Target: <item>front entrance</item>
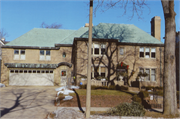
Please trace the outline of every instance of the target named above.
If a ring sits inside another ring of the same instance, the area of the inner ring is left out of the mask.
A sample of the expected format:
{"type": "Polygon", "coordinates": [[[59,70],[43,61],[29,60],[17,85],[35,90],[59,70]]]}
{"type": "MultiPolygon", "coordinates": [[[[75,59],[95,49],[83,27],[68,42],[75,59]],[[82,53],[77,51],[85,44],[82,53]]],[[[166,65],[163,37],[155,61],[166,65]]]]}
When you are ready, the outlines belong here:
{"type": "Polygon", "coordinates": [[[67,70],[66,69],[62,69],[61,72],[61,85],[66,86],[67,84],[67,70]]]}

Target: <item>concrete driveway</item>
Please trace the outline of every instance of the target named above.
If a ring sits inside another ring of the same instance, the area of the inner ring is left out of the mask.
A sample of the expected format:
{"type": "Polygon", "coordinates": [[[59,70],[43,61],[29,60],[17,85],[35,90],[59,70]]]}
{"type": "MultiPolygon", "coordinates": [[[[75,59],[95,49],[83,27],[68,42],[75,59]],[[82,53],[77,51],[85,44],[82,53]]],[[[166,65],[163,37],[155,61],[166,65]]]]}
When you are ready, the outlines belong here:
{"type": "Polygon", "coordinates": [[[56,108],[54,105],[54,101],[56,93],[55,88],[59,88],[57,87],[36,87],[32,86],[34,87],[10,87],[0,88],[0,101],[1,119],[43,119],[45,118],[47,113],[56,110],[56,108]]]}

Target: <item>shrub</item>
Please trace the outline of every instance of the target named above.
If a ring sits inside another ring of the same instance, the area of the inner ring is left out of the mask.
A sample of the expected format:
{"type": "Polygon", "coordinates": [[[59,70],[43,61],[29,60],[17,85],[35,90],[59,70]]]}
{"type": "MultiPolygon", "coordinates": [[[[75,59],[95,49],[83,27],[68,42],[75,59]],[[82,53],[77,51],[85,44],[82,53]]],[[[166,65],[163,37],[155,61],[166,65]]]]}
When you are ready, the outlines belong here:
{"type": "Polygon", "coordinates": [[[124,86],[120,86],[120,90],[128,90],[128,87],[124,86]]]}
{"type": "Polygon", "coordinates": [[[107,88],[110,90],[116,90],[116,86],[115,85],[111,85],[107,88]]]}
{"type": "Polygon", "coordinates": [[[149,93],[146,91],[140,91],[138,94],[138,96],[142,99],[143,99],[149,96],[149,93]]]}
{"type": "Polygon", "coordinates": [[[108,89],[108,86],[97,86],[96,89],[108,89]]]}
{"type": "Polygon", "coordinates": [[[141,98],[136,95],[135,94],[132,98],[133,101],[136,102],[141,103],[142,102],[141,98]]]}
{"type": "Polygon", "coordinates": [[[151,86],[148,86],[144,88],[147,90],[151,90],[155,87],[151,86]]]}
{"type": "Polygon", "coordinates": [[[79,85],[80,89],[86,89],[87,85],[79,85]]]}
{"type": "Polygon", "coordinates": [[[156,90],[163,90],[163,87],[157,87],[159,86],[155,87],[156,90]]]}
{"type": "Polygon", "coordinates": [[[131,102],[133,103],[124,103],[120,104],[113,108],[112,108],[109,110],[107,112],[108,115],[117,116],[144,116],[145,112],[145,110],[144,110],[142,105],[141,104],[136,102],[131,102]]]}

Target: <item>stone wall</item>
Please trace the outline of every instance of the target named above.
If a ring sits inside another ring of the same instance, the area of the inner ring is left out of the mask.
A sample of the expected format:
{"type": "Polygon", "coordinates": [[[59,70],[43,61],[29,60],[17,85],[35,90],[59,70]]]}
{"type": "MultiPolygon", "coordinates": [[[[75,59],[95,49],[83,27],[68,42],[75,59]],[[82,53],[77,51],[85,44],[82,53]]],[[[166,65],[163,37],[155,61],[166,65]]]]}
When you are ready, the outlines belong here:
{"type": "MultiPolygon", "coordinates": [[[[62,47],[58,50],[51,50],[51,60],[40,60],[40,50],[38,49],[25,49],[25,60],[14,60],[14,49],[12,48],[2,48],[2,53],[1,74],[1,83],[3,83],[7,85],[10,83],[8,83],[9,77],[9,68],[8,68],[3,64],[6,63],[21,63],[44,64],[57,64],[61,62],[67,62],[71,64],[72,52],[72,47],[62,47]],[[66,57],[63,57],[62,55],[64,51],[66,53],[66,57]]],[[[54,68],[54,85],[59,85],[60,83],[60,68],[56,68],[55,70],[54,68]]],[[[73,66],[67,71],[71,72],[73,70],[73,66]]]]}

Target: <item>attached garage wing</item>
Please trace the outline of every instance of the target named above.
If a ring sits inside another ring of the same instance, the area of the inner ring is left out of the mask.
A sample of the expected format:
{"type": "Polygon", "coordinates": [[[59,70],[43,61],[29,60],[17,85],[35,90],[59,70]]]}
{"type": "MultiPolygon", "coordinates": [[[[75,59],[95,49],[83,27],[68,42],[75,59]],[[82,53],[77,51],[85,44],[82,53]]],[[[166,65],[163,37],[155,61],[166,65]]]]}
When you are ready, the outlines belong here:
{"type": "Polygon", "coordinates": [[[53,70],[45,70],[29,69],[25,69],[21,70],[17,69],[12,69],[10,70],[9,79],[9,85],[24,86],[54,86],[54,75],[53,70]]]}

